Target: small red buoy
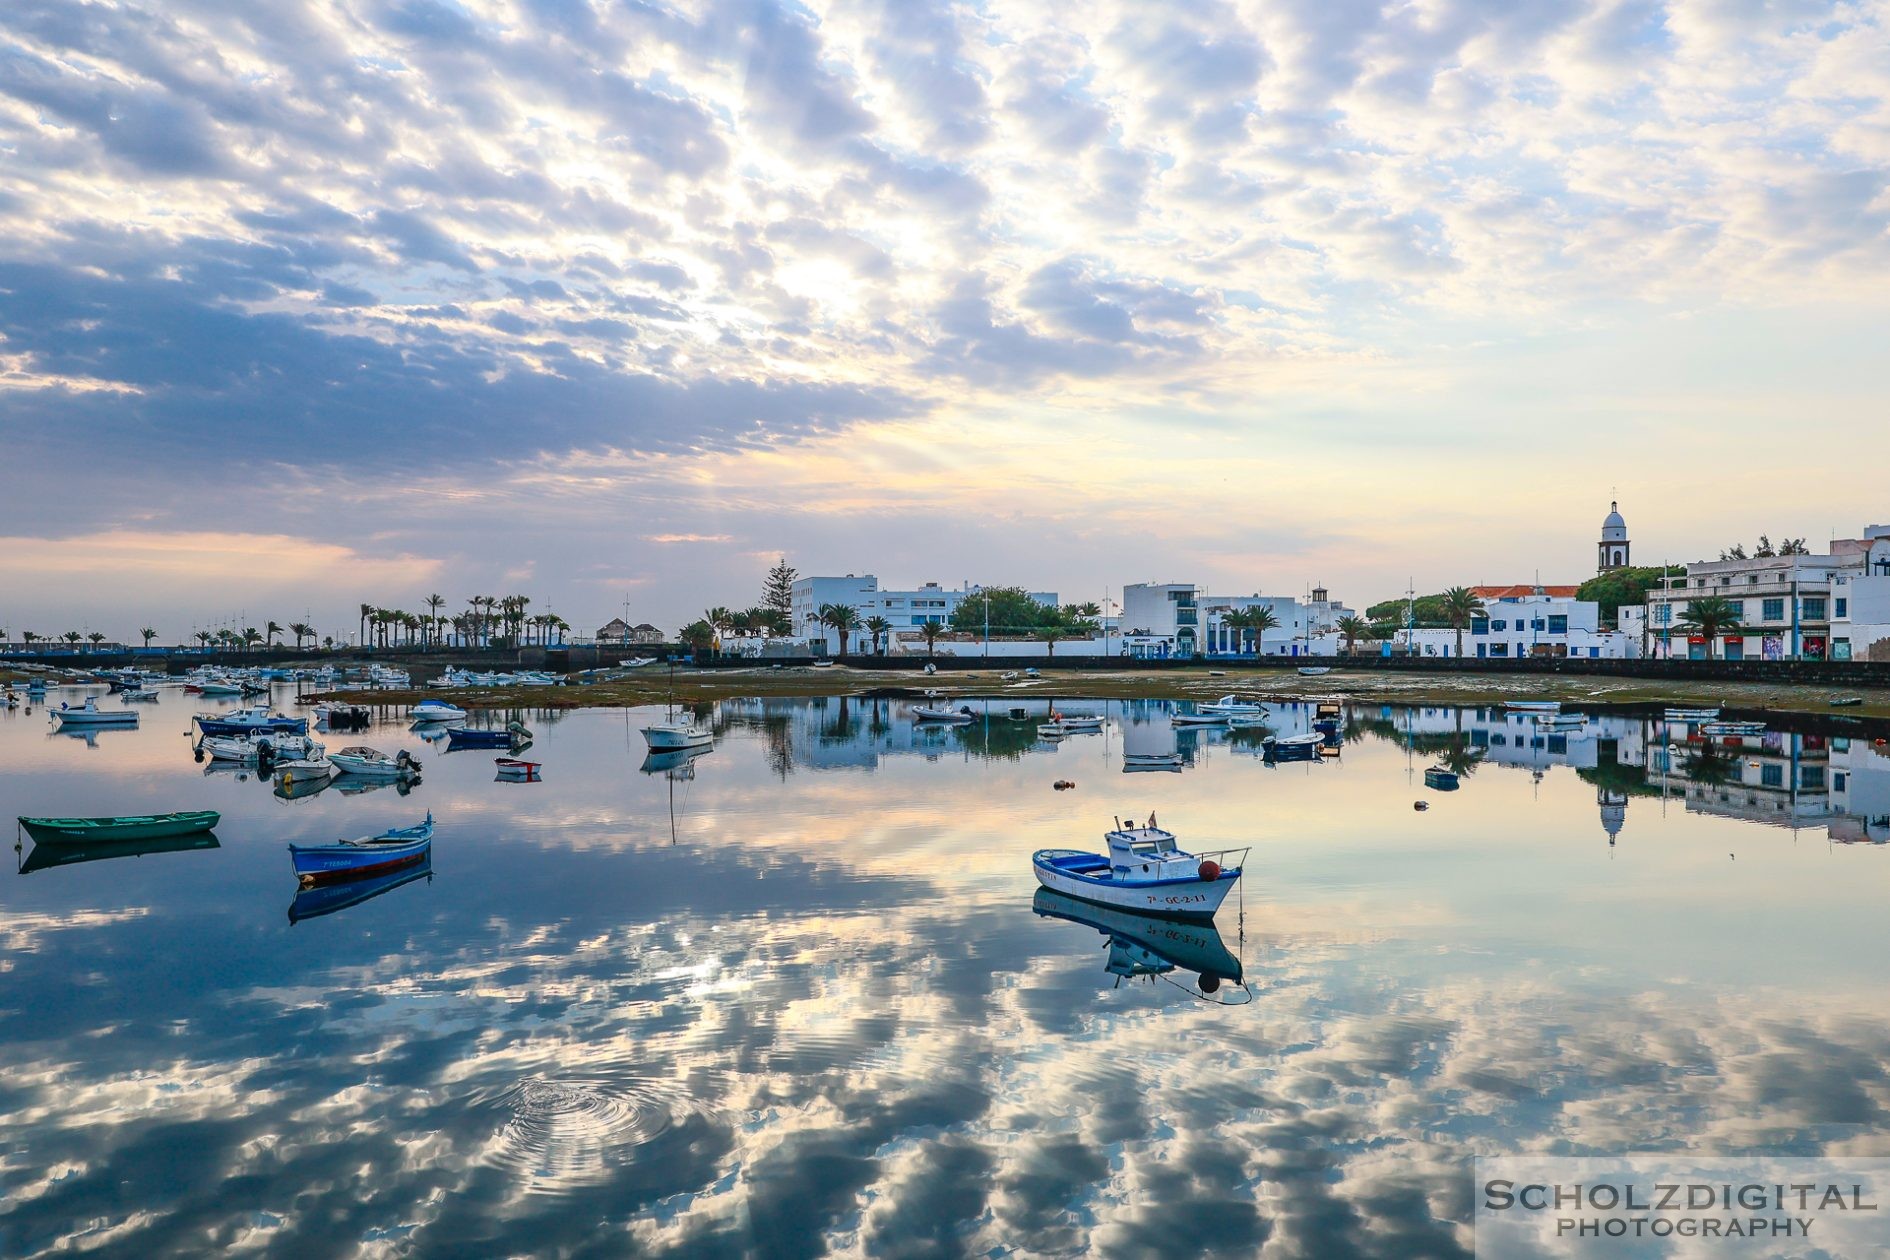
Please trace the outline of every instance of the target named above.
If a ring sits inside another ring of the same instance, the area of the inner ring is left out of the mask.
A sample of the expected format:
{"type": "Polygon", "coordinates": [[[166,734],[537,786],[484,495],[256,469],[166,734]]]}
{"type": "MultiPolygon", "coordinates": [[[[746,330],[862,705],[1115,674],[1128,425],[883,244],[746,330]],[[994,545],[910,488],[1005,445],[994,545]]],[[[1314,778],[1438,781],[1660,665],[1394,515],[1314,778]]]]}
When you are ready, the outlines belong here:
{"type": "Polygon", "coordinates": [[[1198,871],[1200,879],[1204,881],[1214,881],[1220,877],[1222,870],[1218,863],[1211,859],[1204,859],[1200,864],[1198,871]]]}

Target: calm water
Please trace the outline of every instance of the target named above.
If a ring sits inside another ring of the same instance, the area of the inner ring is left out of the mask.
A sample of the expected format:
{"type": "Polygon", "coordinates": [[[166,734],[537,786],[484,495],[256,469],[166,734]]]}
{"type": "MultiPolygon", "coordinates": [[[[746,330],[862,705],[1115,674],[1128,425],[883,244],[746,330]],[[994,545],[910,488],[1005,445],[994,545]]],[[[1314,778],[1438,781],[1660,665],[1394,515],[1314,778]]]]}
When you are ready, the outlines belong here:
{"type": "MultiPolygon", "coordinates": [[[[491,751],[443,754],[391,723],[326,742],[414,748],[426,765],[418,787],[279,799],[265,781],[193,763],[186,719],[207,702],[170,691],[133,732],[52,735],[43,712],[0,713],[0,814],[64,814],[219,808],[218,847],[30,869],[0,882],[0,1256],[82,1248],[127,1255],[872,1254],[1469,1255],[1470,1156],[1518,1150],[1888,1154],[1890,751],[1869,741],[1771,735],[1706,758],[1640,720],[1611,720],[1567,738],[1480,711],[1353,709],[1338,756],[1269,766],[1252,740],[1171,730],[1166,703],[1063,705],[1110,714],[1106,732],[1050,746],[1004,716],[960,730],[914,728],[902,703],[832,699],[715,705],[716,749],[678,768],[646,767],[637,710],[530,714],[543,783],[494,782],[491,751]],[[1193,849],[1253,846],[1243,890],[1209,931],[1152,929],[1035,897],[1027,856],[1038,846],[1096,846],[1112,815],[1155,813],[1193,849]],[[430,808],[439,824],[431,872],[352,905],[298,899],[284,847],[412,823],[430,808]],[[1182,751],[1183,772],[1123,774],[1123,751],[1182,751]],[[1427,791],[1421,771],[1443,757],[1466,770],[1459,792],[1427,791]]],[[[1304,709],[1276,712],[1276,730],[1305,729],[1304,709]]]]}

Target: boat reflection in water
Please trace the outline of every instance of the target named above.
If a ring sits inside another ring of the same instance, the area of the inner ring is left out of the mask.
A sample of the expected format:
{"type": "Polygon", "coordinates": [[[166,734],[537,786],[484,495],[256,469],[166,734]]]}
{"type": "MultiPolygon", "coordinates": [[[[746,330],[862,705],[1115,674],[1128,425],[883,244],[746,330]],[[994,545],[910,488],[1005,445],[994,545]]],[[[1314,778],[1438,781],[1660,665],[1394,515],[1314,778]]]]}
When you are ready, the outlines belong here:
{"type": "Polygon", "coordinates": [[[291,780],[275,779],[274,795],[281,800],[288,801],[300,800],[317,794],[328,788],[334,781],[333,775],[326,777],[295,778],[291,780]]]}
{"type": "Polygon", "coordinates": [[[333,913],[354,906],[419,879],[432,879],[431,856],[429,851],[419,863],[381,874],[320,884],[299,890],[287,912],[290,924],[333,913]]]}
{"type": "Polygon", "coordinates": [[[693,762],[699,757],[712,751],[712,746],[704,746],[661,751],[651,751],[644,758],[639,768],[642,773],[651,775],[687,770],[692,773],[681,777],[693,777],[693,762]]]}
{"type": "Polygon", "coordinates": [[[353,796],[385,789],[392,789],[402,796],[408,795],[421,781],[417,776],[398,780],[382,779],[369,779],[354,775],[340,775],[329,782],[332,790],[344,796],[353,796]]]}
{"type": "Polygon", "coordinates": [[[220,843],[212,832],[201,832],[192,834],[152,839],[72,844],[55,844],[37,843],[18,869],[23,874],[51,868],[89,862],[155,854],[220,848],[220,843]]]}
{"type": "Polygon", "coordinates": [[[1032,906],[1039,916],[1072,922],[1094,928],[1109,938],[1105,970],[1117,977],[1117,988],[1125,977],[1170,978],[1178,970],[1196,975],[1194,990],[1182,985],[1183,991],[1207,997],[1217,994],[1228,980],[1244,989],[1242,961],[1229,950],[1213,921],[1187,921],[1100,906],[1039,887],[1032,906]]]}

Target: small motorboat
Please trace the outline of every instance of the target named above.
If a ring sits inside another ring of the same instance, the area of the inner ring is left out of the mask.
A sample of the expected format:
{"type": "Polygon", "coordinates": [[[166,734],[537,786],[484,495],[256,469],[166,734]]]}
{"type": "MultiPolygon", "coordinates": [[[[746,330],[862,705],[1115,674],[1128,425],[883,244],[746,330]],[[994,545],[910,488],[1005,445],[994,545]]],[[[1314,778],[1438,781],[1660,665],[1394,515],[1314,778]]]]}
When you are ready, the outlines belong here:
{"type": "Polygon", "coordinates": [[[316,705],[314,711],[317,721],[325,725],[332,731],[365,729],[371,721],[371,712],[366,706],[328,702],[316,705]]]}
{"type": "Polygon", "coordinates": [[[1523,713],[1553,713],[1559,711],[1561,706],[1559,701],[1511,701],[1503,703],[1503,708],[1509,711],[1523,713]]]}
{"type": "Polygon", "coordinates": [[[448,751],[475,748],[500,748],[515,749],[531,741],[531,732],[518,722],[508,722],[505,728],[497,730],[482,730],[464,727],[451,727],[447,733],[448,751]]]}
{"type": "Polygon", "coordinates": [[[1196,711],[1197,712],[1177,712],[1171,715],[1171,725],[1178,727],[1224,725],[1230,721],[1233,715],[1225,713],[1196,711]]]}
{"type": "Polygon", "coordinates": [[[1441,766],[1435,766],[1425,769],[1423,776],[1425,786],[1440,791],[1456,791],[1460,785],[1460,778],[1457,773],[1441,766]]]}
{"type": "Polygon", "coordinates": [[[1183,757],[1178,751],[1166,753],[1124,753],[1122,769],[1126,773],[1156,771],[1166,771],[1179,772],[1183,767],[1183,757]]]}
{"type": "Polygon", "coordinates": [[[225,696],[241,696],[244,692],[244,687],[239,683],[216,680],[206,680],[188,686],[186,690],[194,690],[203,695],[212,697],[225,696]]]}
{"type": "Polygon", "coordinates": [[[392,829],[373,835],[322,846],[288,845],[296,874],[305,886],[389,871],[421,861],[429,855],[435,825],[429,812],[422,824],[405,828],[392,829]]]}
{"type": "Polygon", "coordinates": [[[618,660],[619,668],[632,669],[642,668],[657,663],[658,657],[641,656],[618,660]]]}
{"type": "Polygon", "coordinates": [[[1702,734],[1710,736],[1742,736],[1763,734],[1767,729],[1765,723],[1754,721],[1716,721],[1704,724],[1699,728],[1702,734]]]}
{"type": "Polygon", "coordinates": [[[118,693],[121,701],[125,703],[155,701],[159,698],[159,692],[153,687],[145,686],[127,687],[118,693]]]}
{"type": "Polygon", "coordinates": [[[512,781],[540,781],[540,771],[543,763],[507,757],[502,757],[494,759],[498,779],[512,781]]]}
{"type": "Polygon", "coordinates": [[[925,723],[970,724],[974,719],[976,714],[966,705],[957,710],[941,707],[932,707],[917,705],[911,711],[915,721],[925,723]]]}
{"type": "Polygon", "coordinates": [[[823,659],[812,662],[812,668],[831,668],[834,664],[834,661],[823,659]]]}
{"type": "Polygon", "coordinates": [[[1234,694],[1227,694],[1211,703],[1198,705],[1197,712],[1207,714],[1234,715],[1254,714],[1263,712],[1263,706],[1257,703],[1241,701],[1234,694]]]}
{"type": "Polygon", "coordinates": [[[194,719],[202,735],[239,735],[262,731],[307,734],[307,718],[291,718],[284,715],[271,713],[267,706],[255,706],[222,714],[200,713],[194,719]]]}
{"type": "Polygon", "coordinates": [[[467,710],[443,700],[429,698],[414,704],[410,710],[410,718],[415,724],[428,723],[441,723],[464,720],[468,715],[467,710]]]}
{"type": "Polygon", "coordinates": [[[1324,666],[1303,666],[1297,668],[1297,673],[1304,676],[1322,676],[1331,672],[1332,667],[1324,666]]]}
{"type": "Polygon", "coordinates": [[[356,745],[345,748],[329,757],[338,772],[346,775],[379,780],[394,780],[419,774],[420,764],[407,750],[401,750],[392,756],[372,747],[356,745]]]}
{"type": "Polygon", "coordinates": [[[140,716],[138,712],[130,710],[99,710],[94,697],[88,697],[82,705],[73,708],[63,701],[59,708],[51,711],[52,718],[62,726],[137,726],[140,716]]]}
{"type": "Polygon", "coordinates": [[[144,816],[116,816],[81,818],[19,817],[18,822],[38,843],[117,843],[182,836],[211,831],[221,819],[218,811],[188,811],[144,816]]]}
{"type": "Polygon", "coordinates": [[[1067,849],[1044,849],[1033,854],[1032,865],[1040,884],[1053,891],[1088,902],[1168,917],[1211,918],[1241,876],[1246,848],[1197,854],[1179,849],[1174,835],[1158,827],[1153,816],[1141,827],[1120,823],[1105,835],[1107,855],[1067,849]],[[1233,857],[1224,865],[1222,857],[1233,857]]]}
{"type": "Polygon", "coordinates": [[[1540,727],[1558,729],[1578,728],[1586,725],[1589,719],[1586,714],[1560,711],[1551,713],[1539,713],[1534,715],[1534,723],[1540,727]]]}
{"type": "Polygon", "coordinates": [[[1711,721],[1718,718],[1721,711],[1718,707],[1704,708],[1682,708],[1670,707],[1664,710],[1665,720],[1669,722],[1694,722],[1711,721]]]}
{"type": "Polygon", "coordinates": [[[1097,733],[1102,730],[1104,720],[1101,716],[1069,715],[1052,712],[1049,722],[1038,724],[1038,734],[1050,734],[1097,733]]]}
{"type": "Polygon", "coordinates": [[[327,756],[322,746],[317,743],[311,745],[307,752],[293,759],[279,760],[275,763],[273,774],[278,785],[285,788],[326,782],[338,773],[337,767],[327,756]]]}
{"type": "Polygon", "coordinates": [[[201,736],[197,746],[214,759],[241,762],[280,759],[286,760],[306,756],[317,746],[308,736],[290,733],[260,732],[251,735],[201,736]]]}

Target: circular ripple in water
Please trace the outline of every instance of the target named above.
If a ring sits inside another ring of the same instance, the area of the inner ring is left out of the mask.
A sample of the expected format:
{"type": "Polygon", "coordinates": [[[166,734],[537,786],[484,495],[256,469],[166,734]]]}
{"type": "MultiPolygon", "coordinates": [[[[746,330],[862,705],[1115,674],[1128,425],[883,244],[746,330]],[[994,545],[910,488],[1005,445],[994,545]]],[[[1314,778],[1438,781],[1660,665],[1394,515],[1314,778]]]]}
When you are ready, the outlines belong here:
{"type": "Polygon", "coordinates": [[[537,1077],[524,1079],[490,1098],[488,1105],[509,1113],[492,1151],[493,1159],[530,1179],[534,1189],[549,1190],[596,1180],[611,1167],[634,1159],[638,1148],[654,1141],[695,1108],[688,1099],[664,1083],[639,1078],[537,1077]]]}

